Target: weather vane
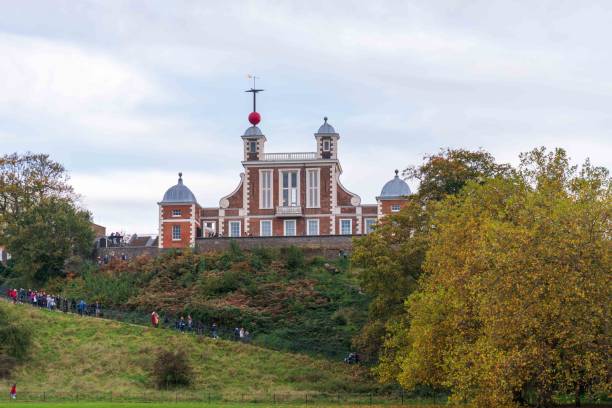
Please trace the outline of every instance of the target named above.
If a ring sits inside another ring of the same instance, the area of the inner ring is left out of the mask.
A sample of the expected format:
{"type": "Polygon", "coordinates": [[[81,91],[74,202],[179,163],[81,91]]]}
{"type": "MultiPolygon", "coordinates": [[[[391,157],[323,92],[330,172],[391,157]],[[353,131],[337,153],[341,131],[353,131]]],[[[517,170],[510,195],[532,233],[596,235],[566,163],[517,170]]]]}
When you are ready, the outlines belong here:
{"type": "Polygon", "coordinates": [[[253,111],[250,113],[248,118],[250,123],[255,126],[260,122],[261,118],[260,114],[256,111],[256,97],[257,93],[262,92],[264,89],[256,89],[256,80],[260,78],[248,73],[247,78],[253,80],[253,87],[249,90],[244,91],[253,94],[253,111]]]}

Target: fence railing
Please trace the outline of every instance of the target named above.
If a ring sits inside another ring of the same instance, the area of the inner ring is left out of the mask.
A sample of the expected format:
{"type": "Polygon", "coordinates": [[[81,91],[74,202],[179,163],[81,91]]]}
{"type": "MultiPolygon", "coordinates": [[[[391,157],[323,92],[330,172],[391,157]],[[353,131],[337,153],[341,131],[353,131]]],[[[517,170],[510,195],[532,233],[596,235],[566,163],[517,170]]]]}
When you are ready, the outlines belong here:
{"type": "Polygon", "coordinates": [[[309,160],[317,158],[317,152],[292,152],[290,153],[265,153],[263,156],[264,160],[269,160],[273,161],[274,160],[278,161],[285,160],[309,160]]]}
{"type": "Polygon", "coordinates": [[[352,405],[403,405],[410,406],[445,405],[447,401],[446,395],[416,396],[401,392],[387,393],[322,393],[311,392],[307,393],[243,392],[228,392],[222,393],[204,390],[144,390],[140,392],[125,393],[109,392],[60,392],[24,389],[17,392],[17,400],[21,402],[129,402],[152,403],[177,403],[181,402],[200,403],[259,404],[274,405],[278,404],[315,405],[333,404],[352,405]]]}

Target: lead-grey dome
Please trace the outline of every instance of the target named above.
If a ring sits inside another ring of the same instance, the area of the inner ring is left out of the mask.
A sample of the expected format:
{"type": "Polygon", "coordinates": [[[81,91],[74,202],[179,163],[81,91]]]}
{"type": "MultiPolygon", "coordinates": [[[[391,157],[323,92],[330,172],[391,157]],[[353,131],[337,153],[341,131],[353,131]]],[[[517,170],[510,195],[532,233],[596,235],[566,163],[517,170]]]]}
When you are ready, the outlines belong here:
{"type": "Polygon", "coordinates": [[[336,134],[336,132],[334,128],[327,122],[328,118],[326,117],[324,117],[324,122],[320,127],[317,133],[318,134],[336,134]]]}
{"type": "Polygon", "coordinates": [[[182,173],[179,173],[178,183],[167,190],[162,199],[161,204],[170,203],[197,203],[196,197],[188,187],[183,184],[182,173]]]}
{"type": "Polygon", "coordinates": [[[379,198],[386,198],[384,199],[393,198],[398,198],[410,195],[411,191],[407,183],[398,176],[399,171],[395,169],[395,177],[384,185],[379,198]]]}
{"type": "Polygon", "coordinates": [[[253,125],[245,130],[244,136],[263,136],[263,134],[259,128],[257,126],[253,125]]]}

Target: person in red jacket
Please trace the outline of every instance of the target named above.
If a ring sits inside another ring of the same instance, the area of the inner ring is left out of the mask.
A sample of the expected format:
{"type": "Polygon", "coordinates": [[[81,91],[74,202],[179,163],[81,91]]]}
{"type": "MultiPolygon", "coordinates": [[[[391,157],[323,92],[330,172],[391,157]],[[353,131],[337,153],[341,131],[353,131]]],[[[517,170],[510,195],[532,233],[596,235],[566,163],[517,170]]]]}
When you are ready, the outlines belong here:
{"type": "Polygon", "coordinates": [[[156,311],[153,311],[151,315],[151,322],[152,326],[156,328],[159,327],[159,316],[156,311]]]}
{"type": "Polygon", "coordinates": [[[10,395],[11,399],[16,399],[16,383],[13,383],[13,384],[10,391],[10,395]]]}

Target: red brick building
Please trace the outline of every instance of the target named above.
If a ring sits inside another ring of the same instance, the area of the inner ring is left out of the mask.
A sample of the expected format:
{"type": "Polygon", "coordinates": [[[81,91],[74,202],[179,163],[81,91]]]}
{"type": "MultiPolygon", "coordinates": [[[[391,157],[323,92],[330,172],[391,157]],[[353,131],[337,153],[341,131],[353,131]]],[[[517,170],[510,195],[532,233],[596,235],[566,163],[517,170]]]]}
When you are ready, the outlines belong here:
{"type": "Polygon", "coordinates": [[[340,136],[326,119],[314,135],[315,151],[287,153],[266,153],[266,138],[257,125],[260,119],[258,113],[254,119],[249,115],[252,125],[242,135],[244,159],[242,163],[244,171],[236,188],[228,195],[220,199],[219,207],[209,208],[200,206],[191,190],[183,184],[181,172],[177,184],[169,189],[159,203],[159,247],[166,248],[194,246],[196,239],[214,236],[234,237],[259,236],[346,235],[360,235],[369,233],[376,221],[385,215],[399,210],[410,194],[409,186],[397,174],[383,188],[376,204],[362,204],[359,196],[345,188],[340,181],[342,170],[338,157],[340,136]]]}

